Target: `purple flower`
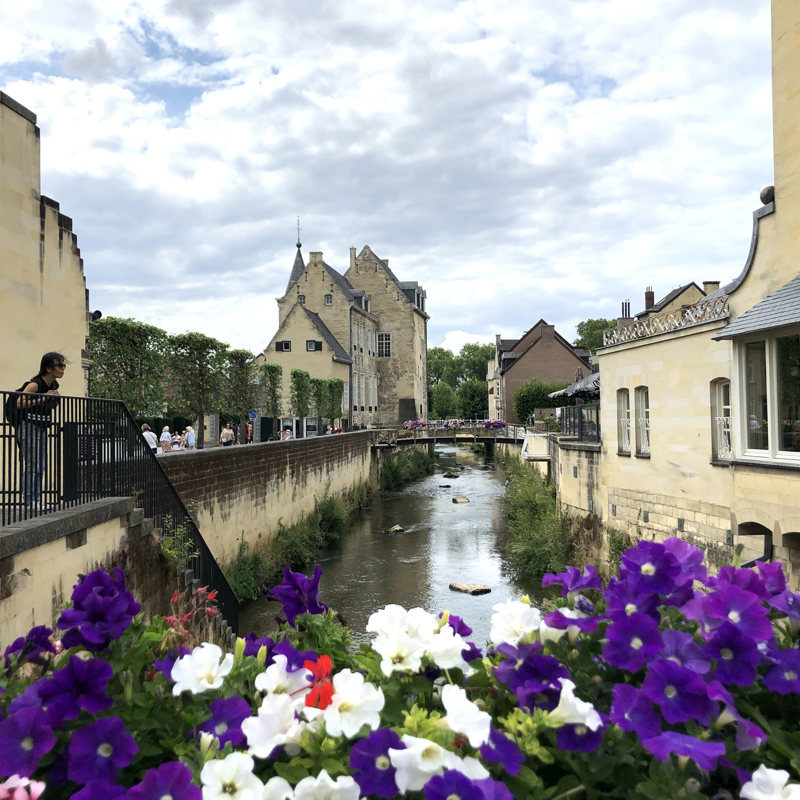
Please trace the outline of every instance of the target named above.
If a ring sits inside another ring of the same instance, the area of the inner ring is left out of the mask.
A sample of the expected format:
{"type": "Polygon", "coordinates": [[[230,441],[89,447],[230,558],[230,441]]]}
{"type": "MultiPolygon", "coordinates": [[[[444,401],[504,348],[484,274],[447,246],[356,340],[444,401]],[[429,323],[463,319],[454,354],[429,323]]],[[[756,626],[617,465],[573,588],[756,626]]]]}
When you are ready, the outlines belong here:
{"type": "Polygon", "coordinates": [[[275,643],[270,637],[257,637],[255,633],[252,632],[245,637],[245,647],[243,655],[246,657],[249,656],[256,657],[259,651],[262,646],[266,646],[268,657],[275,643]]]}
{"type": "Polygon", "coordinates": [[[710,668],[710,662],[704,655],[699,645],[695,642],[690,634],[672,629],[668,629],[662,632],[662,638],[664,646],[658,657],[672,661],[700,674],[706,674],[710,668]]]}
{"type": "Polygon", "coordinates": [[[424,786],[424,794],[425,800],[451,800],[456,797],[460,800],[484,800],[483,790],[472,780],[458,770],[447,770],[441,775],[434,775],[424,786]]]}
{"type": "Polygon", "coordinates": [[[97,779],[89,782],[79,790],[71,795],[71,800],[105,800],[114,800],[118,798],[126,797],[127,791],[125,788],[105,779],[97,779]]]}
{"type": "Polygon", "coordinates": [[[740,568],[729,565],[725,565],[720,568],[717,576],[708,580],[709,587],[723,590],[729,586],[734,586],[756,594],[760,600],[768,600],[769,594],[759,574],[748,568],[740,568]]]}
{"type": "Polygon", "coordinates": [[[268,595],[268,599],[275,599],[281,602],[284,613],[290,626],[294,627],[296,617],[302,613],[318,614],[327,612],[328,607],[319,601],[319,583],[322,573],[322,566],[316,565],[313,578],[307,578],[304,574],[291,571],[288,567],[284,567],[282,583],[271,590],[268,595]]]}
{"type": "Polygon", "coordinates": [[[682,607],[684,614],[691,619],[698,620],[706,632],[714,630],[725,622],[731,622],[746,636],[758,642],[766,641],[772,637],[772,627],[768,617],[768,611],[762,604],[757,594],[734,585],[726,585],[717,588],[713,593],[690,601],[682,607]]]}
{"type": "Polygon", "coordinates": [[[750,686],[755,679],[758,665],[761,659],[758,647],[754,640],[746,636],[733,624],[729,622],[725,622],[717,629],[712,637],[703,647],[703,653],[709,657],[717,659],[715,677],[724,684],[734,684],[744,686],[750,686]]]}
{"type": "MultiPolygon", "coordinates": [[[[473,633],[473,629],[466,624],[460,616],[449,614],[447,623],[453,630],[457,634],[461,635],[463,637],[468,637],[473,633]]],[[[443,612],[439,614],[439,619],[441,619],[443,612]]]]}
{"type": "Polygon", "coordinates": [[[211,733],[219,739],[220,749],[229,742],[235,747],[242,743],[245,737],[241,729],[242,722],[253,714],[249,705],[241,696],[233,696],[227,699],[216,699],[209,706],[212,716],[199,727],[198,731],[211,733]]]}
{"type": "Polygon", "coordinates": [[[662,761],[667,761],[671,753],[692,759],[701,769],[712,770],[716,767],[718,759],[725,754],[725,745],[721,742],[707,742],[688,735],[669,731],[642,742],[643,746],[657,758],[662,761]]]}
{"type": "Polygon", "coordinates": [[[112,575],[101,569],[84,576],[75,586],[72,595],[72,608],[64,609],[56,626],[66,632],[61,639],[64,647],[82,646],[91,652],[98,652],[106,648],[110,641],[118,639],[129,626],[133,617],[142,609],[140,605],[126,588],[124,576],[120,568],[114,568],[112,575]]]}
{"type": "Polygon", "coordinates": [[[400,750],[407,748],[396,732],[388,728],[379,728],[354,744],[351,749],[349,762],[356,782],[363,796],[372,795],[382,798],[392,798],[398,795],[399,790],[395,780],[396,769],[392,766],[388,753],[389,749],[400,750]]]}
{"type": "Polygon", "coordinates": [[[58,726],[63,720],[76,718],[82,709],[94,714],[109,707],[113,701],[107,693],[107,685],[113,674],[111,666],[105,661],[95,658],[85,659],[73,654],[65,667],[54,672],[51,678],[43,682],[38,689],[50,723],[58,726]]]}
{"type": "Polygon", "coordinates": [[[173,800],[202,800],[202,792],[200,788],[192,783],[192,773],[188,766],[180,762],[167,762],[147,772],[143,780],[129,789],[125,800],[160,800],[165,797],[169,797],[173,800]]]}
{"type": "Polygon", "coordinates": [[[602,741],[604,728],[600,727],[595,731],[590,730],[585,724],[566,724],[559,728],[556,735],[556,742],[559,750],[574,752],[591,752],[598,749],[602,741]]]}
{"type": "Polygon", "coordinates": [[[467,642],[468,647],[461,651],[461,655],[465,662],[469,663],[482,657],[483,655],[482,651],[473,641],[467,642]]]}
{"type": "Polygon", "coordinates": [[[553,584],[562,584],[562,596],[566,597],[570,592],[577,592],[590,589],[602,590],[602,584],[596,567],[592,565],[587,565],[582,572],[574,566],[568,566],[565,572],[556,574],[546,573],[542,579],[542,587],[544,588],[553,584]]]}
{"type": "Polygon", "coordinates": [[[595,616],[573,617],[566,616],[560,609],[556,609],[547,615],[544,619],[545,624],[551,628],[562,630],[566,630],[571,627],[578,628],[581,632],[588,633],[594,632],[597,628],[600,622],[604,620],[605,616],[595,616]]]}
{"type": "Polygon", "coordinates": [[[760,577],[764,585],[768,597],[783,593],[787,587],[786,577],[783,568],[783,564],[780,562],[766,563],[759,560],[756,565],[760,577]]]}
{"type": "Polygon", "coordinates": [[[779,650],[773,654],[775,664],[766,674],[763,679],[764,686],[772,691],[782,695],[791,693],[800,694],[800,650],[794,648],[785,650],[779,650]]]}
{"type": "Polygon", "coordinates": [[[96,779],[103,779],[111,782],[115,780],[119,768],[127,766],[138,751],[138,747],[133,737],[125,729],[123,721],[118,717],[108,717],[99,719],[75,731],[72,735],[68,748],[68,778],[76,783],[83,784],[96,779]]]}
{"type": "Polygon", "coordinates": [[[494,676],[510,688],[516,696],[520,706],[532,710],[537,707],[547,710],[557,705],[562,690],[557,679],[570,677],[567,668],[555,657],[541,654],[542,645],[538,642],[531,644],[522,644],[515,647],[505,642],[496,649],[505,658],[494,667],[494,676]]]}
{"type": "Polygon", "coordinates": [[[287,660],[286,670],[295,671],[303,667],[305,662],[309,660],[315,662],[318,660],[318,654],[314,651],[297,651],[288,641],[284,640],[275,645],[270,655],[273,659],[277,655],[284,655],[287,660]]]}
{"type": "Polygon", "coordinates": [[[23,708],[0,722],[0,775],[10,776],[16,774],[22,777],[30,777],[36,769],[40,757],[51,750],[56,742],[56,738],[43,711],[35,707],[23,708]]]}
{"type": "Polygon", "coordinates": [[[643,592],[633,583],[623,581],[616,577],[612,577],[603,596],[607,600],[606,615],[612,619],[628,616],[635,613],[643,613],[660,622],[660,614],[658,610],[660,599],[657,594],[643,592]]]}
{"type": "Polygon", "coordinates": [[[708,697],[706,682],[697,674],[671,661],[660,659],[650,665],[646,676],[641,686],[641,691],[651,700],[658,705],[665,720],[670,723],[678,723],[693,719],[704,725],[709,724],[712,710],[711,703],[708,697]]]}
{"type": "Polygon", "coordinates": [[[782,612],[793,619],[800,620],[800,595],[793,592],[787,588],[782,593],[775,595],[770,598],[769,603],[774,608],[782,612]]]}
{"type": "Polygon", "coordinates": [[[15,713],[23,708],[43,708],[42,700],[39,694],[39,688],[47,679],[41,678],[30,685],[20,694],[13,698],[10,703],[8,709],[9,713],[15,713]]]}
{"type": "Polygon", "coordinates": [[[481,790],[483,794],[483,800],[514,800],[513,796],[510,791],[504,783],[491,777],[479,779],[474,782],[481,790]]]}
{"type": "Polygon", "coordinates": [[[606,630],[607,641],[601,655],[610,664],[634,672],[638,670],[648,661],[658,654],[663,645],[656,620],[646,614],[637,612],[625,617],[618,618],[606,630]]]}
{"type": "Polygon", "coordinates": [[[724,706],[717,718],[717,725],[737,722],[736,743],[737,750],[748,751],[758,747],[768,739],[765,732],[754,723],[740,715],[735,706],[732,695],[722,685],[719,681],[711,681],[707,687],[709,699],[720,703],[724,706]]]}
{"type": "Polygon", "coordinates": [[[485,761],[502,764],[504,771],[511,775],[517,775],[525,758],[514,741],[500,731],[491,726],[490,730],[489,741],[480,747],[480,754],[485,761]]]}
{"type": "Polygon", "coordinates": [[[640,593],[668,594],[672,591],[681,572],[681,567],[676,557],[662,544],[645,541],[640,541],[637,546],[630,548],[621,556],[620,575],[621,579],[632,584],[640,593]]]}
{"type": "Polygon", "coordinates": [[[677,585],[692,585],[695,580],[705,583],[707,576],[707,572],[704,562],[704,556],[701,549],[677,537],[671,537],[663,542],[665,547],[677,560],[680,566],[680,573],[676,579],[677,585]]]}
{"type": "Polygon", "coordinates": [[[631,685],[623,684],[616,684],[612,691],[613,699],[609,717],[611,721],[618,725],[625,731],[634,732],[640,740],[654,737],[661,733],[662,729],[659,715],[653,709],[653,702],[639,690],[631,685]]]}
{"type": "Polygon", "coordinates": [[[11,667],[11,657],[16,656],[15,660],[18,665],[24,663],[44,664],[51,655],[56,653],[51,637],[53,630],[45,626],[34,626],[25,637],[20,637],[7,647],[4,653],[6,671],[11,667]]]}

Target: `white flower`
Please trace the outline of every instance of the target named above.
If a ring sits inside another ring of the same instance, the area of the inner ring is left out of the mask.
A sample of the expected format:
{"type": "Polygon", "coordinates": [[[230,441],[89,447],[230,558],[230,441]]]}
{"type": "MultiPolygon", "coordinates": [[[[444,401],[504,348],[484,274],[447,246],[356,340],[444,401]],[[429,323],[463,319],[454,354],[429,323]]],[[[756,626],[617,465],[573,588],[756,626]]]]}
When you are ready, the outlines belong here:
{"type": "Polygon", "coordinates": [[[299,741],[306,724],[297,718],[294,700],[285,694],[266,695],[256,716],[245,719],[242,724],[242,730],[248,742],[248,752],[259,758],[267,758],[276,747],[284,745],[288,754],[293,755],[299,752],[299,741]]]}
{"type": "Polygon", "coordinates": [[[493,606],[494,613],[491,618],[490,640],[496,645],[505,642],[516,645],[524,638],[533,633],[537,633],[542,621],[540,611],[536,608],[520,601],[510,601],[510,602],[493,606]]]}
{"type": "Polygon", "coordinates": [[[490,776],[490,774],[484,765],[477,759],[471,756],[468,756],[461,759],[456,769],[467,777],[473,780],[481,780],[490,776]]]}
{"type": "Polygon", "coordinates": [[[263,672],[256,676],[254,683],[255,687],[258,691],[273,694],[289,694],[300,703],[304,703],[304,694],[301,690],[310,688],[309,678],[312,677],[310,671],[304,668],[293,671],[287,670],[287,656],[279,654],[274,656],[273,663],[263,672]]]}
{"type": "Polygon", "coordinates": [[[407,612],[402,606],[395,604],[389,604],[370,616],[366,627],[366,631],[380,635],[392,630],[399,629],[405,618],[407,612]]]}
{"type": "Polygon", "coordinates": [[[466,735],[472,747],[477,748],[488,741],[490,732],[491,716],[477,707],[473,702],[468,699],[465,691],[459,687],[447,683],[442,690],[442,701],[447,714],[444,720],[450,729],[457,733],[466,735]]]}
{"type": "Polygon", "coordinates": [[[171,672],[171,677],[174,682],[173,693],[176,697],[186,690],[196,694],[221,687],[224,677],[231,671],[234,661],[233,654],[226,654],[223,659],[223,651],[217,645],[206,642],[175,662],[171,672]]]}
{"type": "Polygon", "coordinates": [[[372,643],[372,647],[378,654],[382,656],[381,669],[385,676],[389,676],[396,671],[408,671],[415,672],[420,669],[422,658],[425,652],[425,643],[418,639],[409,637],[404,631],[396,630],[376,638],[372,643]]]}
{"type": "Polygon", "coordinates": [[[455,754],[441,747],[437,744],[427,739],[404,735],[401,741],[406,745],[406,749],[400,750],[390,748],[388,752],[390,761],[396,770],[395,778],[400,794],[404,794],[409,791],[420,791],[433,775],[441,775],[448,769],[458,769],[462,761],[455,754]]]}
{"type": "Polygon", "coordinates": [[[767,768],[762,764],[752,775],[751,780],[742,786],[740,792],[740,797],[746,800],[800,800],[800,784],[788,784],[789,773],[783,770],[778,770],[767,768]]]}
{"type": "Polygon", "coordinates": [[[373,730],[380,726],[380,712],[384,706],[385,700],[382,690],[365,681],[363,675],[345,669],[334,675],[332,679],[334,690],[330,704],[324,709],[323,714],[326,730],[332,736],[354,737],[365,724],[373,730]]]}
{"type": "Polygon", "coordinates": [[[264,787],[262,783],[253,773],[254,761],[249,755],[239,752],[233,752],[223,759],[209,761],[202,768],[201,777],[203,800],[261,800],[264,787]]]}
{"type": "Polygon", "coordinates": [[[265,785],[263,795],[263,800],[293,800],[294,796],[294,791],[291,785],[283,778],[279,776],[273,776],[265,785]]]}
{"type": "Polygon", "coordinates": [[[561,725],[568,724],[582,724],[594,731],[601,727],[602,721],[599,714],[591,704],[574,696],[575,683],[565,678],[560,678],[561,690],[559,702],[556,708],[547,715],[549,719],[561,725]]]}
{"type": "Polygon", "coordinates": [[[336,781],[332,780],[324,768],[316,778],[310,776],[303,779],[295,786],[294,800],[358,800],[360,793],[358,785],[351,776],[339,776],[336,781]]]}
{"type": "Polygon", "coordinates": [[[419,639],[424,642],[429,642],[435,634],[439,622],[435,616],[418,607],[407,611],[401,606],[394,604],[390,604],[370,616],[366,629],[369,632],[384,636],[400,632],[405,633],[409,638],[419,639]]]}
{"type": "Polygon", "coordinates": [[[431,640],[428,644],[427,651],[431,659],[442,669],[459,668],[466,671],[469,667],[462,657],[462,651],[468,648],[468,645],[461,635],[455,633],[449,625],[445,625],[431,640]]]}

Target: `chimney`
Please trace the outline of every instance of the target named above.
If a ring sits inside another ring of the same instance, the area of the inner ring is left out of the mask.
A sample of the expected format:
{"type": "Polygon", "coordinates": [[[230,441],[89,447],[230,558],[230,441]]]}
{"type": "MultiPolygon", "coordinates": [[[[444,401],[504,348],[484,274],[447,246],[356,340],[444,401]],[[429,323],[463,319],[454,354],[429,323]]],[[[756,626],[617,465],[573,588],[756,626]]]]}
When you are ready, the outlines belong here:
{"type": "Polygon", "coordinates": [[[356,266],[356,247],[350,247],[350,268],[355,270],[356,266]]]}
{"type": "Polygon", "coordinates": [[[645,298],[645,311],[651,309],[655,304],[654,298],[654,294],[652,286],[648,286],[645,291],[644,300],[645,298]]]}
{"type": "Polygon", "coordinates": [[[309,265],[314,264],[321,264],[323,260],[323,253],[318,251],[309,253],[309,265]]]}
{"type": "Polygon", "coordinates": [[[622,301],[621,308],[621,319],[630,319],[631,316],[630,311],[630,299],[625,299],[627,300],[622,301]]]}
{"type": "Polygon", "coordinates": [[[720,281],[703,281],[703,290],[706,295],[708,295],[715,291],[719,289],[720,285],[720,281]]]}

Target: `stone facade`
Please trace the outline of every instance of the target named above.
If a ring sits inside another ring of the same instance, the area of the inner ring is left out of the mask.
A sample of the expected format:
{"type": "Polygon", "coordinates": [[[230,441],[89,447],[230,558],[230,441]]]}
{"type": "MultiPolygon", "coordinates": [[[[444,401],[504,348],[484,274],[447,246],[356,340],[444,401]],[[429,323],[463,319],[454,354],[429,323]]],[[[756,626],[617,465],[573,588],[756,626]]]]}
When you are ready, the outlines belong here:
{"type": "Polygon", "coordinates": [[[6,390],[15,390],[38,370],[41,357],[47,351],[63,352],[70,366],[60,384],[63,395],[85,396],[87,386],[88,364],[83,355],[88,331],[88,298],[80,253],[70,218],[62,214],[57,202],[41,195],[40,134],[35,114],[0,91],[0,159],[4,167],[0,171],[0,285],[3,301],[0,323],[0,369],[6,390]]]}
{"type": "Polygon", "coordinates": [[[339,378],[345,383],[341,427],[351,429],[396,425],[408,418],[427,416],[427,315],[424,309],[425,293],[415,282],[399,282],[384,260],[380,259],[366,246],[357,257],[354,247],[350,252],[350,267],[344,276],[324,262],[322,252],[310,252],[307,266],[303,261],[299,247],[286,291],[279,300],[279,328],[258,359],[282,366],[284,411],[294,416],[289,402],[291,369],[303,369],[316,378],[339,378]]]}

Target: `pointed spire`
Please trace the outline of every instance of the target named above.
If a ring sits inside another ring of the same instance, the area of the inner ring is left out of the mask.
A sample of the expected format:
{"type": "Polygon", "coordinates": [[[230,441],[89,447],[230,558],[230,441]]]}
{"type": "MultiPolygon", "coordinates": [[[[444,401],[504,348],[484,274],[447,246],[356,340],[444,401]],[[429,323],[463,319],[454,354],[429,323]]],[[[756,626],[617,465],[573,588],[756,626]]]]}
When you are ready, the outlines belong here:
{"type": "Polygon", "coordinates": [[[297,251],[287,287],[285,292],[288,293],[289,291],[305,270],[305,266],[302,255],[301,250],[302,245],[300,241],[300,229],[299,216],[297,219],[297,251]]]}

